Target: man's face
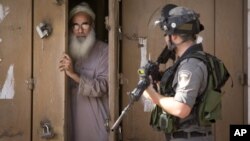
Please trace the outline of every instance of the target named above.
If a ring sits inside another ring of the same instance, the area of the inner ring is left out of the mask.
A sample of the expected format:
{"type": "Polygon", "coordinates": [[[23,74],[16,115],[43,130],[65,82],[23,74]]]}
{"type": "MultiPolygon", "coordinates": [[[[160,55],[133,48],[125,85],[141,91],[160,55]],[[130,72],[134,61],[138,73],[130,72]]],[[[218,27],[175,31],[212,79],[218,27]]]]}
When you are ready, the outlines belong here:
{"type": "Polygon", "coordinates": [[[70,45],[69,47],[70,47],[69,51],[72,58],[73,57],[74,59],[81,58],[85,58],[88,56],[89,52],[93,46],[96,40],[95,35],[95,31],[94,31],[91,17],[85,13],[81,13],[83,12],[79,13],[78,13],[73,17],[71,22],[72,28],[69,41],[70,45]]]}
{"type": "Polygon", "coordinates": [[[86,37],[90,32],[92,28],[91,29],[92,23],[91,17],[87,14],[82,12],[78,13],[72,18],[72,32],[75,36],[80,38],[82,37],[86,37]]]}

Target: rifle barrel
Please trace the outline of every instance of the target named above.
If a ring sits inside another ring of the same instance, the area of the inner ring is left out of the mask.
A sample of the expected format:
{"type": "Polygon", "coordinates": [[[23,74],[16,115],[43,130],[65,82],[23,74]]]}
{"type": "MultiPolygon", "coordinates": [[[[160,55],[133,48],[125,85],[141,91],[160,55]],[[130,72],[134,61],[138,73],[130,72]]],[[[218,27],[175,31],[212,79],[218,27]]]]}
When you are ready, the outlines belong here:
{"type": "Polygon", "coordinates": [[[112,131],[116,130],[122,120],[123,117],[129,109],[130,107],[134,102],[134,100],[131,100],[129,104],[125,107],[121,114],[112,127],[111,130],[112,131]]]}

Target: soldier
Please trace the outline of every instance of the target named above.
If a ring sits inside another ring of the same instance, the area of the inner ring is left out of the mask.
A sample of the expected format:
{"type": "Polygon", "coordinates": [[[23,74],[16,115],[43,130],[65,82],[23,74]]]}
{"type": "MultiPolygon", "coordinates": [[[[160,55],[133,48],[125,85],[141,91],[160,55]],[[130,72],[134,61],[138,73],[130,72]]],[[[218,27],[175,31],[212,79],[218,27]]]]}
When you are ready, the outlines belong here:
{"type": "Polygon", "coordinates": [[[70,21],[70,25],[69,54],[64,53],[60,62],[60,70],[65,72],[68,77],[71,78],[70,89],[70,95],[72,98],[72,109],[73,133],[74,141],[108,141],[107,123],[109,119],[108,96],[108,48],[107,44],[101,41],[96,39],[95,34],[94,28],[95,14],[89,6],[88,4],[83,2],[72,9],[69,16],[70,21]]]}
{"type": "MultiPolygon", "coordinates": [[[[160,90],[159,92],[155,90],[152,84],[144,91],[143,95],[153,101],[156,105],[154,110],[152,111],[150,125],[165,132],[166,138],[167,141],[212,141],[213,137],[211,131],[211,125],[207,126],[200,126],[197,119],[196,106],[197,102],[196,98],[205,91],[207,85],[208,75],[206,64],[202,61],[196,58],[188,58],[181,61],[177,67],[177,71],[171,72],[171,67],[165,71],[160,82],[160,90]]],[[[199,22],[199,15],[194,11],[188,8],[169,4],[162,9],[161,17],[158,22],[161,28],[165,33],[165,37],[164,37],[169,49],[175,53],[176,62],[191,53],[203,50],[202,43],[197,43],[197,34],[204,29],[203,25],[199,22]]]]}

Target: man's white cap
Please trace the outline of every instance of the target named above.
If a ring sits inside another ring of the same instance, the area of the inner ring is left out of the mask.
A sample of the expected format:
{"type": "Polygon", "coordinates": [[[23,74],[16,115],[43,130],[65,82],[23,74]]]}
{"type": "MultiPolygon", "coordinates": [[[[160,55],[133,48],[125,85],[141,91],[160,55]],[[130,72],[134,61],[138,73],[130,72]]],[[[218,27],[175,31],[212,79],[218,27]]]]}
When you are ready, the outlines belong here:
{"type": "Polygon", "coordinates": [[[95,14],[88,4],[85,2],[83,2],[77,5],[70,11],[69,18],[70,19],[76,14],[80,12],[82,12],[86,13],[90,16],[91,16],[92,19],[95,20],[95,14]]]}

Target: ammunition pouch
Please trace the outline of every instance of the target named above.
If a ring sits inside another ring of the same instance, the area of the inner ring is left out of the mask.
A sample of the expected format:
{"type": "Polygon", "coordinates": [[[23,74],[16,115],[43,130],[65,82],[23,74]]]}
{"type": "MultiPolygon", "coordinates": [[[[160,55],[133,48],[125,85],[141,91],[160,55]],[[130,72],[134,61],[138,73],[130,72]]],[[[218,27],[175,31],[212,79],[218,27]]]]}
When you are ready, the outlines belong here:
{"type": "Polygon", "coordinates": [[[173,116],[169,114],[164,111],[160,107],[156,105],[152,112],[150,120],[150,125],[155,129],[159,131],[164,131],[166,133],[171,133],[176,130],[176,124],[175,126],[176,117],[173,116]]]}
{"type": "Polygon", "coordinates": [[[222,105],[221,100],[222,96],[221,92],[217,91],[213,89],[210,89],[205,92],[205,93],[198,104],[197,109],[198,107],[198,120],[200,125],[203,126],[211,125],[211,123],[215,123],[216,120],[221,119],[222,119],[221,113],[222,105]]]}

